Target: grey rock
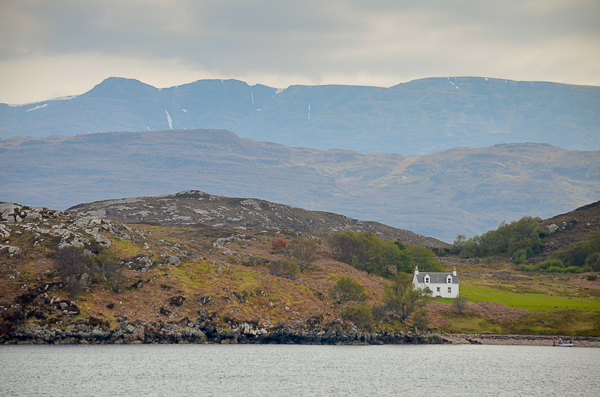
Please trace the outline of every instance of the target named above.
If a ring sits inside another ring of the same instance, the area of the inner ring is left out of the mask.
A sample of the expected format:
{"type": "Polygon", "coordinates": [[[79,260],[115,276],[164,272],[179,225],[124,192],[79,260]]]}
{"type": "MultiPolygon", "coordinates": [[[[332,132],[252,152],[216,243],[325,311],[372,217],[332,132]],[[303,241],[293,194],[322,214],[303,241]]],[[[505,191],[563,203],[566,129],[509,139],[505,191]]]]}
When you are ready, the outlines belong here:
{"type": "Polygon", "coordinates": [[[180,265],[180,259],[176,256],[169,256],[168,259],[168,263],[169,265],[178,266],[180,265]]]}
{"type": "Polygon", "coordinates": [[[42,216],[39,212],[33,211],[28,211],[26,214],[25,218],[26,220],[37,221],[42,220],[42,216]]]}

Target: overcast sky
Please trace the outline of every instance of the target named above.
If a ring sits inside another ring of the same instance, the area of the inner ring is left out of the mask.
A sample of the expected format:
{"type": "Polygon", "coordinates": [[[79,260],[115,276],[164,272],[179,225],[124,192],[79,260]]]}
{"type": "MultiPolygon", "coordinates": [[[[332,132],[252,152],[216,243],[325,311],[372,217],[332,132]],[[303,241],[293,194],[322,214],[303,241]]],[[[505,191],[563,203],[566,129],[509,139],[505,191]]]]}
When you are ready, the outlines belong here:
{"type": "Polygon", "coordinates": [[[258,0],[254,1],[132,0],[83,1],[79,0],[0,0],[0,103],[24,103],[83,93],[110,76],[134,78],[157,87],[167,87],[208,78],[236,78],[252,84],[260,83],[280,88],[295,84],[344,84],[388,86],[424,77],[474,76],[593,85],[600,85],[600,0],[427,0],[311,1],[258,0]]]}

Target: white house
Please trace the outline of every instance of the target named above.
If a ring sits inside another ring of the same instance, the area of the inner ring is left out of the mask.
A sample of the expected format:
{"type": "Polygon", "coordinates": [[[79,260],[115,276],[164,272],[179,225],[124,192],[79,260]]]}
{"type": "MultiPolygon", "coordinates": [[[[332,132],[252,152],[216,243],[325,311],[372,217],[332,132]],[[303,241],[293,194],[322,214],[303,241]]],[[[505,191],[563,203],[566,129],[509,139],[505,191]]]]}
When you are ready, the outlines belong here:
{"type": "Polygon", "coordinates": [[[434,272],[420,272],[416,266],[413,279],[413,289],[421,289],[428,288],[432,291],[431,295],[432,297],[453,298],[459,297],[459,286],[456,269],[451,272],[446,273],[434,272]]]}

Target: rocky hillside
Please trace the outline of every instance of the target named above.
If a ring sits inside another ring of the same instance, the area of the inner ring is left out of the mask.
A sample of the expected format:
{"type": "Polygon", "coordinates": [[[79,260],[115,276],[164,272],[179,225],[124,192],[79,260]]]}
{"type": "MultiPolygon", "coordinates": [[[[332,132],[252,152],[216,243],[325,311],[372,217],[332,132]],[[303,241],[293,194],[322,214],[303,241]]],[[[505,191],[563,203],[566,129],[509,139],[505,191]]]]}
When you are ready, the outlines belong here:
{"type": "Polygon", "coordinates": [[[0,200],[64,209],[79,203],[125,197],[152,196],[193,189],[233,197],[255,197],[311,210],[334,212],[354,218],[374,221],[450,242],[460,233],[470,236],[493,229],[502,221],[512,221],[527,215],[545,218],[569,211],[597,200],[600,195],[600,151],[570,151],[546,144],[505,144],[479,149],[459,148],[423,156],[405,156],[389,154],[363,154],[339,150],[323,151],[285,146],[241,138],[230,132],[210,130],[182,130],[140,133],[105,133],[82,135],[74,137],[14,138],[0,141],[0,200]]]}
{"type": "MultiPolygon", "coordinates": [[[[352,321],[342,315],[346,309],[361,307],[356,301],[341,301],[331,288],[343,276],[361,284],[368,296],[363,305],[375,315],[390,281],[337,261],[327,241],[309,233],[274,228],[246,229],[193,225],[126,224],[96,216],[0,202],[0,343],[267,343],[353,344],[410,343],[445,343],[453,340],[427,331],[414,334],[413,317],[407,325],[393,322],[379,311],[374,321],[363,326],[355,316],[352,321]],[[316,260],[303,272],[282,272],[282,265],[289,256],[272,250],[273,239],[305,239],[316,243],[316,260]]],[[[448,269],[457,266],[462,291],[472,299],[463,315],[456,314],[449,303],[438,301],[429,303],[420,327],[443,331],[478,333],[504,333],[598,335],[600,331],[597,319],[600,285],[596,278],[583,275],[528,274],[513,271],[508,263],[493,263],[488,266],[455,260],[446,256],[443,263],[448,269]]]]}
{"type": "Polygon", "coordinates": [[[600,200],[596,202],[579,208],[573,211],[545,219],[540,224],[550,232],[549,236],[544,239],[544,251],[541,257],[544,258],[556,250],[567,248],[571,244],[587,240],[591,232],[600,228],[600,200]]]}
{"type": "Polygon", "coordinates": [[[450,248],[449,244],[405,230],[398,229],[376,222],[362,221],[327,212],[311,211],[285,205],[277,204],[258,199],[234,198],[212,195],[199,191],[184,191],[177,194],[153,197],[141,197],[102,201],[77,205],[68,209],[80,214],[98,217],[126,223],[146,223],[169,226],[176,225],[192,225],[201,227],[224,228],[231,228],[242,231],[251,228],[303,232],[315,235],[328,235],[345,231],[370,231],[379,237],[394,241],[400,240],[406,244],[421,245],[432,248],[450,248]]]}
{"type": "Polygon", "coordinates": [[[442,342],[441,338],[428,335],[417,336],[402,332],[366,333],[341,318],[340,312],[345,306],[338,303],[328,290],[340,276],[348,276],[362,284],[369,295],[368,305],[381,300],[384,280],[355,269],[332,258],[332,253],[318,237],[289,231],[200,227],[165,227],[154,225],[128,225],[102,218],[10,203],[0,203],[0,231],[4,243],[0,247],[0,343],[187,343],[279,343],[354,344],[375,343],[442,342]],[[319,243],[318,258],[303,274],[276,274],[269,265],[284,260],[283,254],[271,252],[271,241],[276,238],[309,238],[319,243]],[[97,266],[66,274],[64,251],[78,246],[97,266]],[[116,258],[117,268],[107,266],[108,253],[116,258]]]}
{"type": "Polygon", "coordinates": [[[452,77],[420,79],[388,88],[349,86],[292,86],[284,90],[258,85],[251,86],[237,80],[203,80],[171,88],[159,89],[134,80],[111,77],[84,94],[68,100],[45,101],[21,106],[0,105],[0,138],[24,136],[74,135],[98,132],[179,129],[227,129],[241,136],[293,146],[306,146],[324,150],[343,149],[365,153],[380,152],[410,155],[431,153],[456,147],[483,147],[501,143],[528,142],[548,143],[571,150],[600,150],[600,129],[598,121],[600,105],[600,87],[583,86],[474,77],[452,77]]]}

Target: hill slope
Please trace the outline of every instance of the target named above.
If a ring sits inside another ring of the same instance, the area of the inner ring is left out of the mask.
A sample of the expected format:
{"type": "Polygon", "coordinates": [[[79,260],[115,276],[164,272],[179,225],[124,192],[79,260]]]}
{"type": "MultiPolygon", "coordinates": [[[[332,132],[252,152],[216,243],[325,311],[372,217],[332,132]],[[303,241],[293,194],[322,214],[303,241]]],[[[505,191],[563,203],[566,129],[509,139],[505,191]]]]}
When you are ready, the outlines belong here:
{"type": "Polygon", "coordinates": [[[207,194],[199,191],[185,191],[173,195],[131,198],[119,200],[110,200],[76,205],[68,209],[84,215],[93,215],[125,223],[148,223],[168,226],[175,225],[191,225],[218,228],[231,228],[242,230],[249,228],[285,230],[310,233],[316,235],[339,233],[347,230],[356,231],[371,231],[379,237],[393,241],[400,240],[406,244],[421,245],[433,248],[443,247],[449,249],[449,244],[408,231],[394,228],[377,222],[361,221],[332,213],[311,211],[256,199],[232,198],[207,194]]]}
{"type": "Polygon", "coordinates": [[[16,138],[0,141],[0,199],[63,209],[79,203],[124,197],[151,196],[192,189],[233,197],[254,197],[312,210],[335,212],[359,219],[368,219],[451,242],[460,233],[474,235],[492,229],[501,221],[518,219],[525,215],[546,217],[565,212],[597,200],[600,195],[600,152],[569,151],[545,144],[507,144],[479,149],[460,148],[423,156],[406,156],[387,154],[364,155],[354,152],[337,150],[327,151],[291,147],[239,138],[230,132],[210,130],[135,133],[102,133],[72,137],[16,138]]]}
{"type": "Polygon", "coordinates": [[[550,232],[550,235],[544,238],[544,250],[541,256],[542,260],[554,251],[567,248],[571,244],[589,240],[591,232],[600,228],[600,201],[581,207],[567,213],[562,214],[543,220],[540,224],[550,232]]]}
{"type": "Polygon", "coordinates": [[[136,80],[109,78],[86,93],[69,100],[44,101],[16,107],[0,104],[0,138],[27,136],[71,135],[97,132],[208,128],[229,130],[241,136],[293,146],[306,146],[325,150],[338,148],[366,153],[377,152],[409,154],[425,154],[458,147],[483,147],[501,143],[526,142],[543,142],[574,150],[600,150],[600,87],[468,77],[418,79],[388,88],[349,86],[292,86],[282,91],[261,85],[250,86],[243,82],[234,80],[202,80],[188,84],[159,90],[136,80]]]}
{"type": "MultiPolygon", "coordinates": [[[[306,233],[272,229],[238,229],[195,226],[130,225],[80,214],[0,202],[0,343],[212,343],[301,343],[324,344],[443,342],[439,336],[427,334],[416,336],[403,332],[411,328],[412,319],[405,325],[381,316],[371,324],[351,323],[342,313],[348,307],[356,307],[359,303],[351,301],[340,303],[330,289],[342,275],[362,284],[369,296],[365,303],[367,310],[382,301],[385,287],[390,281],[337,261],[326,240],[306,233]],[[308,238],[317,242],[317,260],[296,276],[275,274],[272,266],[286,257],[270,250],[272,238],[308,238]]],[[[462,293],[470,298],[465,314],[454,313],[449,301],[437,299],[427,305],[426,322],[436,330],[469,333],[599,335],[600,281],[578,280],[581,275],[516,273],[507,262],[481,265],[450,262],[446,264],[448,270],[456,265],[462,293]]],[[[585,340],[578,337],[577,344],[584,344],[585,340]]]]}

